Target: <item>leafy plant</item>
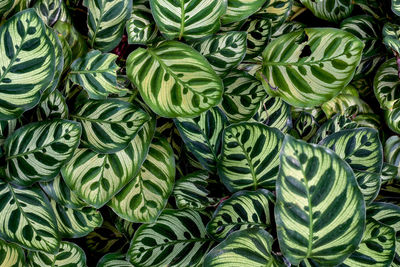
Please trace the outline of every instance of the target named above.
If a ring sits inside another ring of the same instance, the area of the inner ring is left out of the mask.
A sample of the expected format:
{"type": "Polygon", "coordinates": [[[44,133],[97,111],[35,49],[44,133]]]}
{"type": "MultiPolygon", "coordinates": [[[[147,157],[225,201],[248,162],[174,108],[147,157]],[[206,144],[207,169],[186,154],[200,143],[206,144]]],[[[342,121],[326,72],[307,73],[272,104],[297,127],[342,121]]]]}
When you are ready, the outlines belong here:
{"type": "Polygon", "coordinates": [[[400,266],[400,0],[116,0],[0,0],[0,266],[86,266],[111,267],[202,266],[206,267],[305,266],[400,266]]]}

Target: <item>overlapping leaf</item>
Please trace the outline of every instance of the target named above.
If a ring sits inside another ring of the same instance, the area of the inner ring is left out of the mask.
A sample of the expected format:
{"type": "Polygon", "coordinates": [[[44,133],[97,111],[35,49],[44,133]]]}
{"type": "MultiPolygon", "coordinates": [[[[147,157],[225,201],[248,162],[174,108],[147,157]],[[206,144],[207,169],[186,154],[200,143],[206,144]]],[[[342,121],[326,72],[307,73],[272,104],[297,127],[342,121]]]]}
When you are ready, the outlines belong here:
{"type": "Polygon", "coordinates": [[[61,11],[62,0],[40,0],[35,3],[34,8],[40,17],[43,21],[43,22],[49,26],[53,26],[54,24],[58,19],[60,15],[61,11]]]}
{"type": "Polygon", "coordinates": [[[68,117],[69,112],[67,104],[64,97],[58,90],[55,90],[49,94],[46,98],[42,100],[40,104],[38,105],[36,113],[39,120],[43,120],[62,119],[67,119],[68,117]]]}
{"type": "Polygon", "coordinates": [[[222,18],[222,22],[223,24],[227,24],[244,20],[257,11],[264,5],[265,1],[266,0],[228,0],[228,4],[226,12],[222,18]]]}
{"type": "Polygon", "coordinates": [[[0,240],[0,266],[4,266],[5,267],[9,266],[18,267],[24,267],[25,265],[25,256],[24,252],[22,248],[12,243],[8,243],[2,240],[0,240]]]}
{"type": "Polygon", "coordinates": [[[128,42],[131,44],[147,44],[152,42],[157,37],[158,29],[154,20],[153,19],[149,4],[146,0],[144,3],[133,3],[132,14],[131,12],[130,17],[126,23],[126,29],[128,36],[128,42]]]}
{"type": "Polygon", "coordinates": [[[111,253],[107,254],[101,258],[97,265],[97,267],[134,267],[131,263],[127,261],[125,255],[117,252],[118,253],[111,253]]]}
{"type": "Polygon", "coordinates": [[[302,4],[312,11],[315,16],[322,19],[333,22],[338,22],[343,19],[350,15],[353,9],[353,4],[351,0],[324,0],[320,1],[308,0],[300,0],[302,4]]]}

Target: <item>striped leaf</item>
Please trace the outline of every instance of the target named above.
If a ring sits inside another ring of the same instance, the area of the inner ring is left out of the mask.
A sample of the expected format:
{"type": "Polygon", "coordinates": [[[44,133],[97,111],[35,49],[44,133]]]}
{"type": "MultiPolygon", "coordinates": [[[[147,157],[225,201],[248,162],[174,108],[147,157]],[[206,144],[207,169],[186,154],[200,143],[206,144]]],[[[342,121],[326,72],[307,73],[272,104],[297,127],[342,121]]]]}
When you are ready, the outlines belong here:
{"type": "Polygon", "coordinates": [[[132,11],[129,19],[126,23],[126,29],[128,37],[128,44],[138,44],[145,45],[152,42],[156,38],[158,33],[158,29],[152,15],[148,1],[141,3],[133,3],[132,11]]]}
{"type": "Polygon", "coordinates": [[[81,209],[75,209],[67,208],[63,206],[52,200],[51,203],[57,222],[59,234],[62,238],[77,238],[85,236],[91,232],[96,228],[102,226],[103,220],[101,213],[95,209],[90,207],[86,207],[81,209]]]}
{"type": "Polygon", "coordinates": [[[240,30],[247,32],[247,47],[245,59],[251,59],[259,56],[267,45],[269,39],[271,34],[271,24],[269,19],[253,19],[247,21],[240,30]]]}
{"type": "Polygon", "coordinates": [[[63,165],[70,160],[74,152],[78,145],[81,134],[81,128],[79,124],[75,122],[64,120],[55,120],[51,121],[39,122],[28,124],[14,132],[6,141],[4,145],[5,149],[7,167],[6,172],[7,178],[16,184],[28,186],[39,181],[48,181],[56,177],[63,165]]]}
{"type": "Polygon", "coordinates": [[[319,126],[317,121],[316,120],[313,115],[308,112],[300,112],[294,123],[293,128],[296,134],[296,137],[303,140],[308,141],[314,136],[317,131],[319,126]]]}
{"type": "Polygon", "coordinates": [[[273,267],[280,266],[286,266],[272,254],[272,248],[273,238],[269,233],[262,229],[256,228],[252,228],[235,232],[230,235],[222,242],[208,253],[204,261],[204,266],[215,267],[213,266],[228,267],[239,267],[250,266],[254,267],[273,266],[273,267]]]}
{"type": "Polygon", "coordinates": [[[384,162],[383,165],[381,175],[381,183],[384,185],[389,183],[393,183],[395,179],[400,179],[400,171],[399,167],[392,165],[388,163],[384,162]]]}
{"type": "Polygon", "coordinates": [[[400,16],[400,1],[398,0],[391,0],[392,5],[391,7],[393,12],[398,16],[400,16]]]}
{"type": "Polygon", "coordinates": [[[388,203],[378,202],[373,202],[368,208],[367,213],[367,217],[373,218],[375,220],[394,229],[396,233],[396,243],[395,254],[391,266],[397,267],[400,266],[400,240],[399,236],[400,228],[400,206],[388,203]]]}
{"type": "MultiPolygon", "coordinates": [[[[289,34],[288,33],[300,30],[302,30],[307,26],[303,24],[298,22],[292,21],[288,21],[284,23],[281,26],[275,30],[270,39],[271,41],[276,39],[285,34],[289,34]]],[[[278,1],[277,3],[279,3],[279,0],[278,1]]]]}
{"type": "Polygon", "coordinates": [[[392,110],[384,110],[384,113],[385,121],[388,127],[394,132],[400,134],[400,108],[398,107],[397,107],[392,110]]]}
{"type": "Polygon", "coordinates": [[[228,0],[228,4],[226,12],[222,18],[222,23],[225,24],[241,21],[247,18],[256,12],[264,5],[265,1],[266,0],[228,0]]]}
{"type": "Polygon", "coordinates": [[[58,19],[60,15],[61,11],[62,0],[38,0],[33,7],[39,16],[43,21],[43,22],[49,26],[53,26],[58,19]]]}
{"type": "Polygon", "coordinates": [[[15,243],[25,248],[32,250],[39,250],[51,253],[55,253],[58,249],[60,242],[60,238],[58,234],[56,221],[48,199],[38,186],[34,186],[27,188],[20,188],[0,180],[0,194],[1,198],[0,207],[0,237],[7,241],[15,243]]]}
{"type": "Polygon", "coordinates": [[[0,266],[5,267],[11,266],[14,267],[22,267],[26,266],[25,263],[25,256],[24,252],[22,248],[12,243],[8,243],[0,239],[0,266]]]}
{"type": "Polygon", "coordinates": [[[356,171],[354,169],[354,172],[357,182],[362,193],[364,197],[364,199],[367,205],[371,203],[377,196],[379,192],[381,185],[381,174],[379,173],[375,173],[356,171]]]}
{"type": "Polygon", "coordinates": [[[53,27],[60,37],[61,34],[60,40],[64,39],[69,45],[72,54],[71,56],[71,60],[73,60],[80,57],[84,55],[88,52],[88,48],[86,42],[86,41],[83,36],[79,33],[71,23],[64,22],[59,20],[53,27]]]}
{"type": "Polygon", "coordinates": [[[230,122],[234,123],[249,120],[257,111],[261,101],[265,98],[266,94],[261,83],[257,79],[243,71],[237,70],[233,70],[222,80],[225,88],[222,102],[219,106],[224,111],[230,122]]]}
{"type": "Polygon", "coordinates": [[[280,131],[274,128],[271,128],[260,123],[240,123],[229,126],[224,130],[222,150],[219,165],[219,175],[224,185],[232,192],[250,188],[260,188],[275,189],[275,183],[279,168],[279,152],[281,148],[284,137],[280,131]]]}
{"type": "Polygon", "coordinates": [[[200,114],[219,103],[222,97],[223,87],[222,81],[202,55],[192,48],[182,43],[174,41],[168,41],[162,43],[155,48],[151,48],[147,49],[139,48],[130,54],[127,60],[127,74],[130,80],[136,85],[143,99],[152,110],[159,115],[165,117],[193,117],[200,114]]]}
{"type": "Polygon", "coordinates": [[[349,107],[356,107],[358,111],[358,113],[373,113],[373,111],[369,105],[364,101],[360,98],[356,96],[348,94],[340,93],[340,94],[328,101],[322,104],[321,107],[325,114],[326,114],[327,118],[329,118],[336,114],[344,114],[349,107]]]}
{"type": "Polygon", "coordinates": [[[395,166],[399,166],[400,168],[400,137],[396,135],[393,135],[386,140],[384,146],[384,153],[385,161],[395,166]]]}
{"type": "Polygon", "coordinates": [[[269,95],[282,97],[285,101],[294,106],[303,107],[311,107],[321,104],[337,95],[352,79],[356,68],[360,61],[364,44],[357,38],[353,35],[341,30],[330,28],[310,28],[284,35],[276,39],[270,43],[263,53],[263,69],[261,75],[263,84],[269,95]]]}
{"type": "Polygon", "coordinates": [[[400,53],[400,26],[396,24],[394,24],[387,22],[389,23],[385,23],[385,24],[382,31],[383,33],[383,41],[386,46],[394,52],[398,54],[400,53]]]}
{"type": "Polygon", "coordinates": [[[103,52],[108,52],[115,48],[121,40],[124,30],[125,23],[131,14],[132,8],[132,0],[115,0],[111,1],[107,0],[83,0],[84,4],[88,9],[88,17],[87,22],[89,30],[88,34],[90,46],[103,52]]]}
{"type": "Polygon", "coordinates": [[[399,105],[400,93],[400,79],[399,79],[397,63],[395,58],[392,58],[380,66],[376,73],[374,80],[374,91],[376,98],[380,104],[381,108],[387,109],[391,109],[399,105]]]}
{"type": "Polygon", "coordinates": [[[211,238],[207,237],[205,223],[210,219],[205,214],[191,210],[178,210],[180,211],[166,209],[161,214],[156,223],[150,224],[144,224],[139,227],[131,243],[127,256],[131,263],[135,266],[149,267],[166,266],[199,266],[212,244],[211,238]]]}
{"type": "Polygon", "coordinates": [[[292,8],[293,2],[293,0],[267,0],[260,10],[256,12],[256,16],[259,17],[266,19],[269,19],[271,24],[271,28],[275,31],[288,17],[292,8]]]}
{"type": "Polygon", "coordinates": [[[147,148],[153,135],[155,126],[153,121],[149,121],[129,144],[126,148],[113,154],[99,154],[94,152],[89,149],[77,149],[71,160],[62,168],[61,172],[65,182],[72,191],[80,198],[95,208],[99,208],[103,206],[127,184],[136,176],[147,154],[147,148]]]}
{"type": "Polygon", "coordinates": [[[275,217],[279,243],[282,253],[295,266],[305,259],[311,259],[323,266],[332,266],[340,263],[356,250],[364,232],[365,220],[365,205],[362,194],[358,188],[354,175],[349,165],[328,149],[321,146],[308,144],[302,141],[297,141],[292,137],[286,136],[281,153],[281,166],[276,186],[277,202],[275,208],[275,217]]]}
{"type": "Polygon", "coordinates": [[[28,254],[27,261],[30,267],[44,267],[51,266],[66,267],[71,266],[82,267],[86,267],[86,256],[84,252],[80,247],[73,243],[64,241],[60,245],[60,249],[57,254],[52,254],[41,252],[31,252],[28,254]]]}
{"type": "Polygon", "coordinates": [[[17,120],[15,119],[11,120],[8,120],[0,121],[0,145],[1,147],[4,143],[7,137],[11,135],[15,130],[17,126],[17,120]]]}
{"type": "Polygon", "coordinates": [[[232,31],[223,33],[206,37],[200,40],[193,43],[192,46],[204,56],[208,61],[217,74],[222,77],[227,75],[229,71],[239,65],[246,53],[247,45],[247,36],[246,32],[240,31],[232,31]]]}
{"type": "Polygon", "coordinates": [[[188,40],[207,36],[217,32],[220,27],[220,17],[226,12],[227,0],[190,0],[184,1],[154,0],[150,0],[150,4],[152,13],[157,25],[161,32],[167,39],[184,38],[188,40]]]}
{"type": "Polygon", "coordinates": [[[209,177],[207,171],[196,171],[176,181],[174,188],[173,193],[178,209],[183,209],[188,208],[194,210],[201,210],[212,205],[216,204],[217,199],[209,196],[210,192],[207,189],[208,181],[207,181],[209,177]]]}
{"type": "Polygon", "coordinates": [[[347,115],[337,114],[325,122],[318,130],[311,140],[312,143],[318,143],[325,138],[333,133],[338,132],[342,130],[349,129],[353,129],[357,127],[357,123],[351,120],[347,115]]]}
{"type": "Polygon", "coordinates": [[[102,54],[99,50],[95,50],[88,53],[83,57],[76,60],[72,63],[69,77],[72,82],[81,86],[88,92],[90,98],[97,99],[104,99],[110,94],[118,94],[123,93],[128,90],[118,86],[116,73],[119,68],[115,62],[118,56],[114,54],[102,54]]]}
{"type": "Polygon", "coordinates": [[[349,16],[353,10],[354,5],[351,0],[324,0],[320,1],[310,0],[300,0],[302,4],[308,8],[315,16],[321,19],[336,23],[349,16]]]}
{"type": "Polygon", "coordinates": [[[211,172],[215,173],[218,159],[218,155],[220,151],[222,135],[222,132],[228,123],[225,115],[219,108],[215,107],[201,114],[200,116],[193,119],[189,118],[178,118],[174,119],[175,124],[188,150],[193,154],[203,167],[211,172]]]}
{"type": "Polygon", "coordinates": [[[221,241],[233,232],[245,229],[256,227],[263,228],[263,229],[271,227],[271,216],[273,208],[274,198],[273,194],[263,188],[256,191],[241,191],[234,194],[231,197],[220,204],[214,213],[210,221],[207,225],[207,232],[216,240],[221,241]]]}
{"type": "Polygon", "coordinates": [[[63,95],[57,90],[55,90],[49,94],[46,98],[41,101],[37,108],[36,113],[38,120],[42,121],[56,119],[67,119],[68,117],[69,112],[67,104],[63,95]]]}
{"type": "Polygon", "coordinates": [[[260,104],[258,109],[254,117],[257,121],[271,127],[277,128],[279,130],[284,133],[288,132],[292,125],[292,119],[290,105],[285,102],[280,98],[276,97],[267,96],[260,104]]]}
{"type": "Polygon", "coordinates": [[[356,129],[342,130],[342,131],[331,134],[319,143],[335,152],[338,156],[347,162],[353,170],[360,171],[380,173],[382,168],[383,160],[383,150],[382,145],[379,139],[379,133],[375,129],[367,128],[358,128],[356,129]]]}
{"type": "Polygon", "coordinates": [[[376,221],[376,220],[369,218],[366,224],[366,229],[362,240],[356,251],[339,266],[349,266],[347,267],[356,266],[364,267],[371,266],[390,266],[392,262],[395,250],[395,246],[396,238],[394,229],[376,221]]]}
{"type": "Polygon", "coordinates": [[[19,117],[23,112],[32,108],[39,102],[41,93],[48,87],[53,78],[55,70],[55,60],[54,47],[51,41],[46,34],[46,29],[44,24],[33,9],[28,9],[17,14],[3,24],[0,28],[0,35],[1,43],[0,56],[2,60],[0,64],[0,120],[7,120],[19,117]]]}
{"type": "Polygon", "coordinates": [[[135,267],[124,258],[126,258],[124,254],[118,253],[109,253],[102,257],[98,263],[97,262],[97,267],[135,267]]]}
{"type": "Polygon", "coordinates": [[[16,5],[17,6],[19,4],[19,0],[0,0],[0,19],[3,15],[3,17],[6,17],[8,13],[12,11],[16,5]]]}
{"type": "Polygon", "coordinates": [[[382,53],[384,49],[381,38],[381,28],[377,20],[375,20],[372,16],[364,15],[359,15],[344,20],[340,25],[341,29],[351,33],[357,37],[364,42],[365,46],[363,52],[362,59],[359,66],[357,68],[356,73],[354,78],[357,79],[365,76],[369,74],[374,70],[377,65],[381,61],[382,53]]]}
{"type": "Polygon", "coordinates": [[[167,203],[169,197],[172,192],[175,178],[175,160],[173,151],[166,139],[157,139],[151,143],[147,157],[142,166],[137,176],[114,197],[109,204],[113,211],[123,218],[129,221],[136,222],[150,223],[155,221],[167,203]]]}
{"type": "Polygon", "coordinates": [[[57,175],[54,179],[48,182],[41,182],[40,185],[43,191],[52,199],[62,206],[67,208],[80,209],[88,205],[80,199],[74,192],[70,190],[60,175],[57,175]]]}
{"type": "Polygon", "coordinates": [[[130,142],[136,135],[143,126],[150,118],[148,114],[138,107],[130,103],[115,99],[108,99],[104,100],[90,100],[81,107],[79,109],[77,113],[70,116],[82,124],[82,144],[98,153],[115,153],[127,147],[130,142]]]}

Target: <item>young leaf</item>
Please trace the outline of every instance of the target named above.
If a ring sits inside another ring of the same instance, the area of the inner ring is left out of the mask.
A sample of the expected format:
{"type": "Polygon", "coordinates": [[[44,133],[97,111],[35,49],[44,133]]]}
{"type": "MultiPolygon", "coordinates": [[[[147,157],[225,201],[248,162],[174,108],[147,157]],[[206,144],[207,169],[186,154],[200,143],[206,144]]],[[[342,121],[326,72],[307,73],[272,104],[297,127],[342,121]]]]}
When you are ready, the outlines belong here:
{"type": "Polygon", "coordinates": [[[0,239],[0,266],[4,266],[5,267],[9,266],[18,267],[22,267],[26,266],[25,261],[25,256],[24,252],[22,248],[12,243],[8,243],[0,239]]]}
{"type": "Polygon", "coordinates": [[[152,42],[156,38],[158,33],[158,29],[154,20],[153,19],[148,0],[143,3],[133,3],[133,7],[132,12],[129,19],[126,23],[126,29],[128,37],[128,44],[140,44],[145,45],[152,42]]]}

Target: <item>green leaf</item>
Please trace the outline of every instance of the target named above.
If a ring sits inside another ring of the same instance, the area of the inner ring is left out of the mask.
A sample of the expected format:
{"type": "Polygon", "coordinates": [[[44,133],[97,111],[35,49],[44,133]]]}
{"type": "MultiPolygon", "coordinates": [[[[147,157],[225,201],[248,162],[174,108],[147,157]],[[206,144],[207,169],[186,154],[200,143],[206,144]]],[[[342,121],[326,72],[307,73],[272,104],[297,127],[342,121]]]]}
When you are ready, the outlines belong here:
{"type": "Polygon", "coordinates": [[[318,130],[311,140],[312,143],[318,143],[325,138],[333,133],[338,132],[345,129],[353,129],[357,127],[357,123],[351,120],[347,115],[337,114],[325,122],[318,130]]]}
{"type": "Polygon", "coordinates": [[[147,148],[153,135],[155,126],[154,121],[149,121],[129,144],[126,148],[118,152],[111,154],[99,154],[94,152],[89,149],[77,149],[72,159],[62,168],[61,172],[65,182],[72,191],[79,197],[87,203],[96,208],[100,208],[104,205],[127,184],[136,176],[147,154],[147,148]]]}
{"type": "Polygon", "coordinates": [[[369,205],[377,196],[379,192],[381,185],[381,174],[379,173],[375,173],[356,171],[354,169],[354,172],[357,182],[362,193],[364,197],[364,199],[367,205],[369,205]]]}
{"type": "Polygon", "coordinates": [[[245,59],[251,59],[259,56],[267,45],[271,34],[271,23],[269,19],[253,19],[247,21],[240,30],[247,32],[247,47],[245,59]]]}
{"type": "Polygon", "coordinates": [[[172,192],[175,178],[175,160],[173,151],[166,139],[153,139],[153,141],[150,146],[147,157],[139,171],[138,175],[117,194],[111,201],[109,205],[119,216],[129,221],[136,222],[150,223],[155,221],[167,203],[169,197],[172,192]]]}
{"type": "Polygon", "coordinates": [[[311,259],[324,267],[339,264],[356,250],[364,232],[365,220],[365,202],[356,182],[354,175],[349,165],[330,150],[321,146],[308,144],[302,141],[297,141],[292,137],[286,136],[281,153],[281,166],[276,186],[277,202],[275,208],[275,217],[280,248],[283,254],[295,266],[305,259],[311,259]]]}
{"type": "Polygon", "coordinates": [[[0,18],[1,18],[3,14],[3,17],[6,17],[8,13],[12,11],[16,5],[17,6],[19,4],[19,0],[0,0],[0,18]]]}
{"type": "Polygon", "coordinates": [[[97,265],[97,267],[135,267],[124,258],[126,258],[124,254],[118,253],[110,253],[108,254],[107,254],[101,258],[97,265]]]}
{"type": "Polygon", "coordinates": [[[396,135],[393,135],[386,140],[384,146],[384,157],[387,163],[400,167],[400,137],[396,135]]]}
{"type": "Polygon", "coordinates": [[[64,39],[69,45],[69,49],[70,49],[72,54],[71,57],[71,61],[86,54],[88,50],[88,48],[86,44],[86,41],[82,35],[77,31],[73,25],[71,25],[72,22],[69,23],[58,20],[56,24],[53,27],[60,37],[60,40],[64,39]]]}
{"type": "Polygon", "coordinates": [[[400,108],[398,107],[395,108],[391,110],[384,110],[384,113],[385,121],[387,125],[392,131],[397,133],[400,134],[400,108]]]}
{"type": "Polygon", "coordinates": [[[167,266],[200,266],[205,256],[212,244],[211,239],[207,236],[204,224],[208,221],[209,217],[202,213],[191,210],[178,210],[180,211],[165,209],[156,222],[152,224],[144,224],[139,227],[131,243],[127,256],[131,263],[136,266],[148,267],[167,266]]]}
{"type": "MultiPolygon", "coordinates": [[[[294,1],[292,0],[270,0],[266,1],[262,8],[256,13],[256,17],[260,17],[265,19],[269,19],[271,26],[271,27],[275,32],[274,35],[277,33],[275,30],[282,25],[288,17],[292,9],[292,6],[294,1]]],[[[293,22],[289,22],[287,23],[291,23],[293,22]]]]}
{"type": "Polygon", "coordinates": [[[13,120],[7,120],[1,121],[0,119],[0,145],[1,147],[4,143],[7,137],[12,134],[15,130],[17,126],[17,120],[15,119],[13,120]]]}
{"type": "Polygon", "coordinates": [[[52,254],[41,252],[29,252],[27,259],[30,267],[36,267],[53,266],[64,267],[71,266],[82,267],[86,267],[86,256],[84,252],[80,247],[73,243],[63,241],[60,245],[60,249],[57,254],[52,254]]]}
{"type": "Polygon", "coordinates": [[[97,99],[104,99],[110,94],[118,94],[126,92],[127,90],[119,86],[117,82],[117,75],[116,73],[119,68],[115,62],[118,56],[114,54],[103,54],[97,49],[86,54],[85,56],[74,61],[71,66],[71,72],[69,73],[69,77],[72,82],[81,86],[88,92],[90,98],[97,99]]]}
{"type": "Polygon", "coordinates": [[[8,243],[0,239],[0,266],[4,266],[5,267],[9,266],[18,267],[22,267],[26,266],[25,263],[25,256],[24,252],[22,248],[12,243],[8,243]]]}
{"type": "Polygon", "coordinates": [[[115,99],[107,99],[105,100],[89,100],[81,107],[79,109],[76,114],[71,115],[71,117],[82,123],[82,144],[98,153],[115,153],[127,147],[129,143],[143,126],[150,118],[148,114],[138,107],[130,103],[115,99]]]}
{"type": "Polygon", "coordinates": [[[84,4],[88,9],[88,17],[87,22],[89,30],[88,35],[90,46],[103,52],[108,52],[115,48],[121,40],[124,30],[125,23],[132,11],[132,0],[115,0],[111,1],[107,0],[84,0],[84,4]]]}
{"type": "Polygon", "coordinates": [[[158,33],[158,29],[152,15],[148,0],[143,3],[133,3],[133,7],[132,12],[129,19],[126,23],[126,29],[128,37],[128,44],[140,44],[145,45],[152,42],[156,38],[158,33]]]}
{"type": "Polygon", "coordinates": [[[39,121],[40,120],[41,121],[57,119],[67,119],[68,117],[69,112],[67,104],[64,97],[58,90],[55,90],[49,94],[46,98],[44,98],[38,106],[36,112],[39,121]]]}
{"type": "Polygon", "coordinates": [[[234,194],[231,197],[220,204],[214,213],[210,221],[207,225],[207,232],[216,240],[221,241],[233,232],[237,230],[241,230],[254,227],[264,228],[270,228],[272,223],[270,215],[273,209],[274,197],[272,193],[264,189],[260,189],[256,191],[241,191],[234,194]]]}
{"type": "Polygon", "coordinates": [[[383,160],[383,150],[382,145],[379,139],[379,134],[375,129],[367,128],[359,128],[355,129],[344,130],[331,134],[319,143],[320,144],[334,151],[338,156],[346,161],[354,171],[360,171],[380,173],[382,168],[383,160]]]}
{"type": "Polygon", "coordinates": [[[207,181],[209,177],[207,171],[197,171],[183,177],[176,181],[174,188],[173,193],[178,209],[183,209],[188,208],[194,210],[201,210],[206,208],[217,203],[217,199],[209,196],[210,192],[207,189],[208,181],[207,181]]]}
{"type": "Polygon", "coordinates": [[[400,1],[398,0],[391,0],[392,4],[392,8],[391,6],[393,12],[398,16],[400,16],[400,1]]]}
{"type": "Polygon", "coordinates": [[[174,119],[175,124],[187,148],[196,158],[204,168],[211,172],[216,172],[216,168],[221,145],[222,133],[228,123],[225,115],[219,108],[215,107],[203,113],[198,117],[192,119],[190,118],[178,118],[174,119]]]}
{"type": "Polygon", "coordinates": [[[202,54],[208,61],[211,65],[215,72],[222,77],[227,75],[230,70],[238,66],[243,59],[246,53],[247,45],[247,33],[242,31],[232,31],[228,32],[210,36],[194,42],[191,46],[202,54]]]}
{"type": "Polygon", "coordinates": [[[88,205],[80,199],[74,192],[70,190],[60,175],[57,175],[54,179],[48,182],[41,182],[40,185],[42,189],[50,198],[54,200],[62,206],[69,208],[78,209],[88,205]]]}
{"type": "Polygon", "coordinates": [[[97,210],[93,208],[89,207],[85,207],[80,209],[73,209],[65,207],[52,200],[50,203],[53,209],[57,222],[59,234],[62,238],[77,238],[85,236],[91,232],[96,228],[101,226],[103,222],[102,214],[97,210]]]}
{"type": "Polygon", "coordinates": [[[223,145],[219,165],[219,175],[224,185],[232,192],[250,188],[260,188],[275,189],[275,183],[279,168],[279,152],[281,148],[284,137],[282,133],[278,130],[259,123],[240,123],[229,126],[224,130],[223,141],[223,145]]]}
{"type": "Polygon", "coordinates": [[[60,239],[54,214],[47,198],[40,188],[35,185],[29,188],[20,188],[0,180],[0,194],[1,198],[0,209],[0,237],[8,241],[12,242],[31,250],[39,250],[51,253],[55,253],[58,249],[60,243],[60,239]]]}
{"type": "Polygon", "coordinates": [[[398,67],[395,58],[392,58],[380,66],[376,73],[374,80],[374,91],[376,98],[380,104],[381,108],[386,109],[392,109],[398,106],[399,104],[400,81],[398,71],[398,67]]]}
{"type": "Polygon", "coordinates": [[[285,102],[280,98],[276,97],[267,96],[260,104],[258,110],[253,118],[257,121],[266,125],[272,127],[279,129],[282,133],[287,133],[292,126],[292,121],[291,110],[290,105],[285,102]]]}
{"type": "Polygon", "coordinates": [[[255,78],[244,71],[237,70],[233,70],[222,80],[225,88],[222,103],[218,106],[224,111],[230,122],[234,123],[235,122],[248,121],[257,111],[261,101],[265,98],[266,94],[261,83],[255,78]]]}
{"type": "Polygon", "coordinates": [[[135,85],[138,89],[143,99],[152,110],[159,115],[165,117],[194,117],[216,105],[221,101],[223,86],[222,82],[210,65],[201,54],[186,44],[174,41],[168,41],[162,43],[156,47],[147,49],[139,48],[130,54],[127,60],[127,74],[129,78],[135,85]]]}
{"type": "Polygon", "coordinates": [[[52,26],[53,26],[58,19],[60,15],[61,11],[62,0],[38,0],[33,7],[44,23],[51,27],[52,26]]]}
{"type": "Polygon", "coordinates": [[[303,107],[310,107],[322,104],[337,95],[352,79],[356,68],[360,61],[364,44],[357,38],[353,35],[344,31],[332,28],[310,28],[284,35],[271,42],[263,52],[263,68],[260,76],[264,86],[269,95],[282,97],[285,101],[294,106],[303,107]]]}
{"type": "Polygon", "coordinates": [[[396,24],[394,24],[387,22],[384,26],[382,31],[383,33],[383,41],[386,46],[394,52],[398,54],[400,53],[400,26],[396,24]]]}
{"type": "Polygon", "coordinates": [[[293,127],[297,134],[299,138],[303,140],[308,141],[314,136],[317,131],[319,126],[318,123],[313,115],[308,112],[302,111],[304,112],[300,112],[300,113],[296,119],[293,127]]]}
{"type": "Polygon", "coordinates": [[[44,24],[33,9],[28,9],[17,14],[3,24],[0,28],[0,37],[1,41],[0,57],[2,60],[0,63],[0,120],[7,120],[19,117],[23,112],[32,108],[39,102],[41,93],[48,87],[53,78],[55,70],[55,58],[54,47],[51,41],[46,34],[46,29],[44,24]]]}
{"type": "Polygon", "coordinates": [[[349,107],[357,107],[358,111],[358,113],[373,113],[373,111],[369,105],[364,101],[360,98],[356,96],[348,94],[340,93],[340,94],[330,100],[326,102],[321,105],[321,109],[323,110],[327,117],[328,118],[329,118],[336,114],[344,114],[349,107]]]}
{"type": "MultiPolygon", "coordinates": [[[[289,34],[288,33],[300,30],[302,30],[307,26],[303,24],[298,22],[292,21],[288,21],[284,23],[278,28],[277,28],[271,36],[270,41],[272,41],[276,39],[285,34],[289,34]]],[[[279,0],[276,2],[279,3],[279,0]]]]}
{"type": "Polygon", "coordinates": [[[300,0],[302,4],[308,8],[316,17],[322,19],[332,22],[336,23],[349,16],[353,10],[354,5],[351,0],[324,0],[320,1],[310,0],[300,0]]]}
{"type": "Polygon", "coordinates": [[[54,120],[27,124],[8,137],[4,145],[7,165],[6,170],[7,178],[16,184],[26,186],[32,185],[34,182],[43,181],[48,181],[56,177],[63,165],[70,160],[74,152],[78,145],[81,134],[81,127],[78,123],[66,120],[54,120]]]}
{"type": "Polygon", "coordinates": [[[395,179],[400,179],[400,171],[399,167],[393,165],[385,162],[383,164],[381,175],[381,184],[385,185],[386,184],[394,182],[395,179]]]}
{"type": "Polygon", "coordinates": [[[181,1],[157,0],[150,0],[150,4],[152,13],[157,25],[161,32],[167,39],[184,38],[188,40],[200,38],[216,33],[220,27],[220,17],[226,12],[227,0],[204,0],[200,2],[195,0],[181,1]]]}
{"type": "Polygon", "coordinates": [[[274,267],[279,266],[285,266],[282,261],[280,263],[272,253],[272,248],[273,238],[269,233],[262,229],[256,228],[252,228],[235,232],[230,235],[222,242],[208,253],[204,261],[204,266],[239,267],[250,266],[255,267],[270,266],[274,267]]]}
{"type": "Polygon", "coordinates": [[[222,18],[222,23],[225,24],[241,21],[247,18],[251,15],[258,11],[264,4],[266,0],[228,0],[228,4],[226,12],[222,18]]]}

